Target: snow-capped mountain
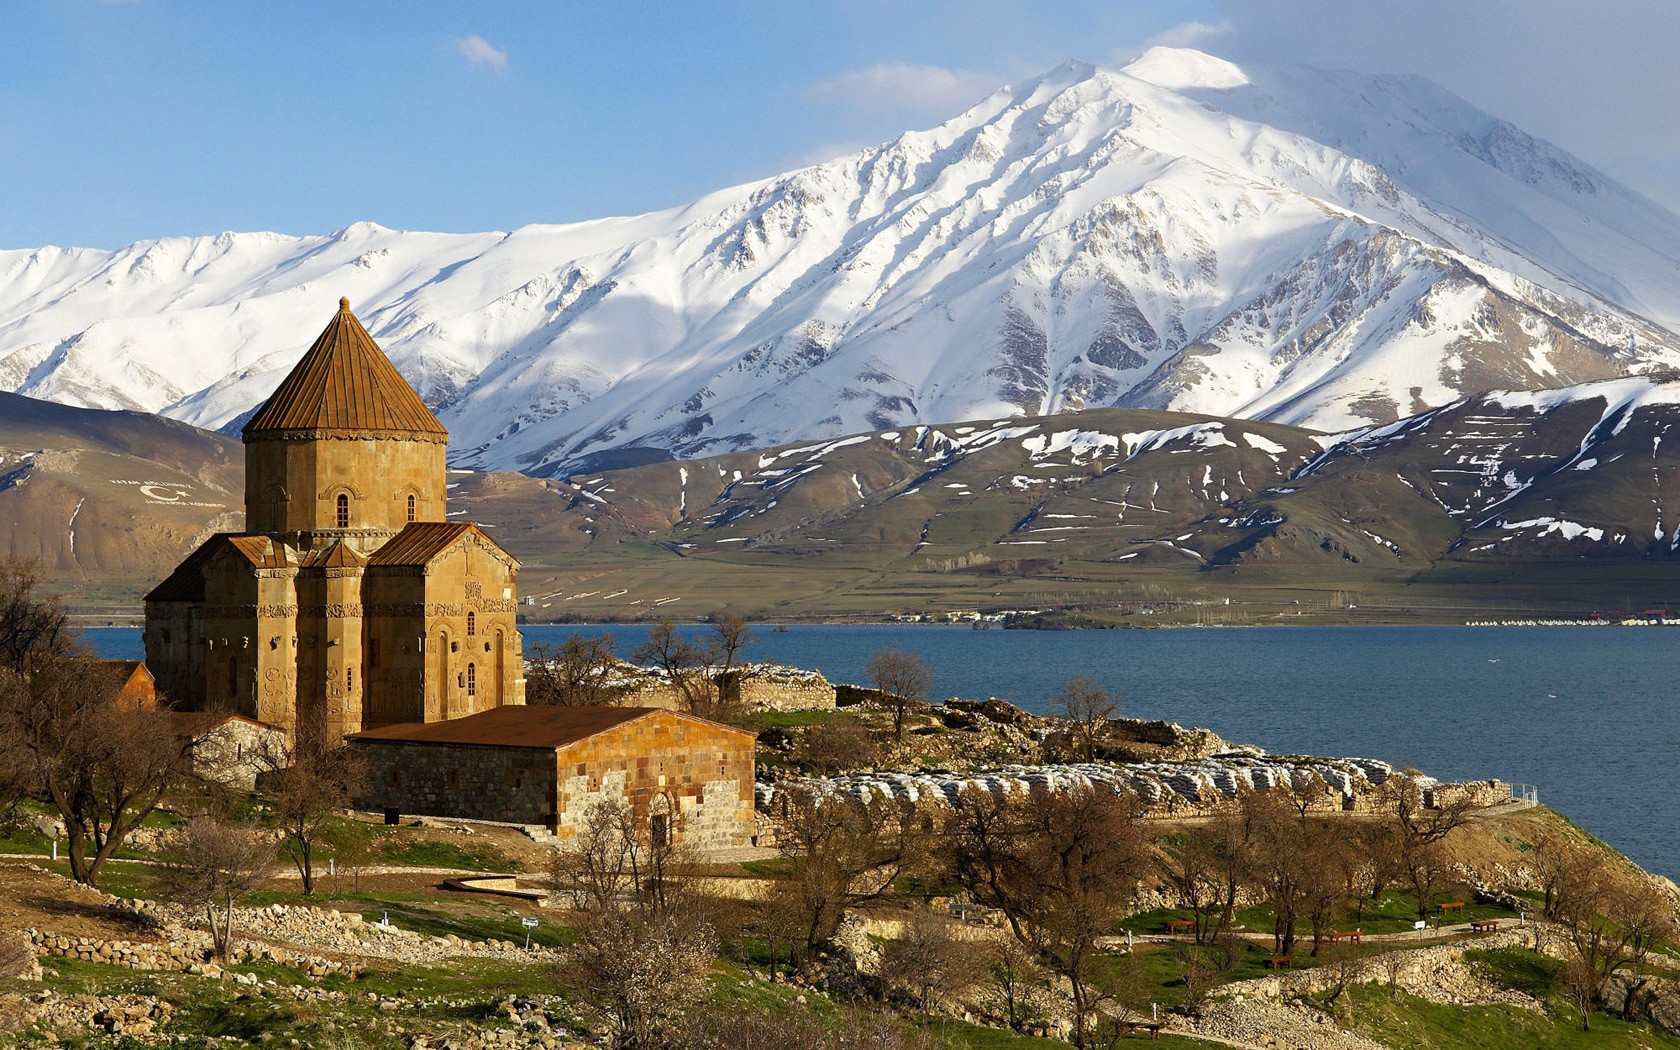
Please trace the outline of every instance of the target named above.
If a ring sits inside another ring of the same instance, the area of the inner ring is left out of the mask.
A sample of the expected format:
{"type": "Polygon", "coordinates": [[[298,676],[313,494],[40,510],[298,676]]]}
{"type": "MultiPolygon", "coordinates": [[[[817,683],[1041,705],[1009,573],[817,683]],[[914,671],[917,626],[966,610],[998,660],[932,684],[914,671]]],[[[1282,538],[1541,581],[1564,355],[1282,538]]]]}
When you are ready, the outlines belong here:
{"type": "Polygon", "coordinates": [[[645,216],[472,235],[405,233],[361,223],[321,238],[242,233],[138,243],[116,251],[48,248],[0,253],[0,386],[73,405],[147,409],[208,427],[233,427],[276,386],[343,296],[450,428],[458,465],[539,473],[713,453],[916,423],[1118,406],[1175,409],[1336,429],[1392,420],[1486,389],[1549,387],[1680,366],[1680,219],[1555,148],[1417,78],[1239,67],[1195,51],[1156,48],[1118,71],[1072,63],[992,95],[949,122],[849,156],[645,216]]]}

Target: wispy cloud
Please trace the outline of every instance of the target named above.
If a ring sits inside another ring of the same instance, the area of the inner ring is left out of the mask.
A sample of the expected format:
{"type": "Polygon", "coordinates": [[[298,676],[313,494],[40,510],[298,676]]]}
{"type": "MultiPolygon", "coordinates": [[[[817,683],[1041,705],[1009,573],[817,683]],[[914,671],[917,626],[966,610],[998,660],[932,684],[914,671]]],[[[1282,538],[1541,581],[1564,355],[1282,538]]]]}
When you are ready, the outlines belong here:
{"type": "Polygon", "coordinates": [[[499,74],[508,71],[508,55],[506,49],[499,49],[480,36],[471,35],[452,40],[452,47],[473,67],[486,67],[499,74]]]}
{"type": "Polygon", "coordinates": [[[814,83],[805,89],[805,98],[813,103],[873,113],[914,113],[918,115],[948,117],[971,105],[1003,83],[1003,78],[988,73],[926,65],[892,62],[848,72],[814,83]]]}
{"type": "Polygon", "coordinates": [[[1146,46],[1158,46],[1198,48],[1214,40],[1231,35],[1237,29],[1231,21],[1224,20],[1213,24],[1196,21],[1188,21],[1172,27],[1148,39],[1146,46]]]}

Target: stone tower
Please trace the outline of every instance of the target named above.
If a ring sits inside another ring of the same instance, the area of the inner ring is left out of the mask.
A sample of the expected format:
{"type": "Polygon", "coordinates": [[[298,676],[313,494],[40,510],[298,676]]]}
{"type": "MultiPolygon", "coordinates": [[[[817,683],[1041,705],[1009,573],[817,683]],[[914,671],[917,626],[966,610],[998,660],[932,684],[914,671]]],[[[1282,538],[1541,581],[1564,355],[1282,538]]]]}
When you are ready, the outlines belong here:
{"type": "Polygon", "coordinates": [[[523,701],[522,640],[515,623],[517,562],[476,525],[446,520],[446,430],[391,364],[341,298],[337,315],[242,431],[246,454],[246,533],[214,535],[146,597],[146,660],[161,689],[176,707],[233,711],[289,730],[332,738],[392,723],[441,720],[523,701]]]}

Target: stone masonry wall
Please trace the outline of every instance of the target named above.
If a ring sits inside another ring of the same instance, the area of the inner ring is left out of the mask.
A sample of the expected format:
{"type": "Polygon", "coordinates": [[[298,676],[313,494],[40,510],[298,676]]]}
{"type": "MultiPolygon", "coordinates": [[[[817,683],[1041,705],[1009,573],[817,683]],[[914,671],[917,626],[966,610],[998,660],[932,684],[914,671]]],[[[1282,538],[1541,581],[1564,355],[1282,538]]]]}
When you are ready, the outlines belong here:
{"type": "Polygon", "coordinates": [[[404,815],[426,815],[541,825],[555,831],[557,810],[555,750],[542,748],[354,740],[351,744],[368,763],[368,787],[356,798],[356,807],[380,812],[393,807],[404,815]]]}
{"type": "Polygon", "coordinates": [[[749,845],[756,830],[753,803],[754,737],[708,722],[661,713],[631,722],[566,747],[560,753],[560,810],[556,836],[572,839],[592,805],[600,800],[622,798],[633,807],[638,825],[647,826],[660,816],[675,840],[703,851],[749,845]]]}

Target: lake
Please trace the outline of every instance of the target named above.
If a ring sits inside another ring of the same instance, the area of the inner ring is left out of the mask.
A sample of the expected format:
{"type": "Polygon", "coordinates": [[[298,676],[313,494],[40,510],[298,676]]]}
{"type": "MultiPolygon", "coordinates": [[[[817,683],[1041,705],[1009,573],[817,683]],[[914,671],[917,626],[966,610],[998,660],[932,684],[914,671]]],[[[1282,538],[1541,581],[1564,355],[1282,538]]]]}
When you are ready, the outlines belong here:
{"type": "MultiPolygon", "coordinates": [[[[1274,752],[1376,757],[1447,779],[1488,778],[1538,786],[1541,802],[1560,810],[1649,869],[1680,879],[1680,632],[1661,628],[1583,627],[1531,628],[1402,627],[1195,629],[1041,632],[932,625],[755,627],[749,658],[818,669],[834,681],[863,682],[868,658],[885,647],[917,653],[934,672],[933,697],[1003,698],[1040,713],[1069,675],[1084,673],[1123,695],[1125,715],[1209,727],[1233,742],[1253,743],[1274,752]]],[[[571,632],[613,634],[623,655],[645,637],[646,627],[525,626],[526,645],[561,642],[571,632]]],[[[137,658],[142,655],[138,629],[106,628],[86,632],[103,656],[137,658]]]]}

